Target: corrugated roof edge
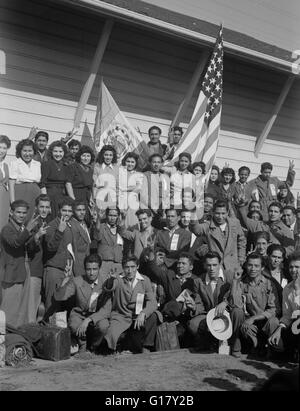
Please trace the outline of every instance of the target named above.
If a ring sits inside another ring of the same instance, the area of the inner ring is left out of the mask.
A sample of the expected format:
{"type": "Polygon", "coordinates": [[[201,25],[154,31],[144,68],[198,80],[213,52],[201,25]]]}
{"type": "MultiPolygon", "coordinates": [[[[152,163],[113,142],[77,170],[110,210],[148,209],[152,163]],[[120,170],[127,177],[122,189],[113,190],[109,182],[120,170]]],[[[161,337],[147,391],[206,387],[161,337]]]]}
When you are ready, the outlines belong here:
{"type": "MultiPolygon", "coordinates": [[[[213,44],[218,32],[219,26],[208,22],[175,12],[138,0],[60,0],[60,2],[81,6],[90,9],[99,11],[108,16],[121,18],[122,20],[134,22],[139,25],[154,27],[160,31],[173,34],[190,40],[205,45],[213,44]]],[[[292,65],[295,60],[291,52],[259,40],[239,32],[228,29],[224,26],[224,46],[230,54],[236,55],[271,66],[278,69],[292,73],[292,65]]]]}

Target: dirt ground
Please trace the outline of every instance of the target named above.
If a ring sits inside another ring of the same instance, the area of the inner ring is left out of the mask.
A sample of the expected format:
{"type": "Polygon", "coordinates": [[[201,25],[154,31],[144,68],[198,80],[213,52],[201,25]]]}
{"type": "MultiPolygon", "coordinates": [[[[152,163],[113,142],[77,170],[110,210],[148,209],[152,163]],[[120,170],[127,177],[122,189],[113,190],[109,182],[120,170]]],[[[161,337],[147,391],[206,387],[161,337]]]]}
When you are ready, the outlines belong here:
{"type": "Polygon", "coordinates": [[[87,360],[77,359],[73,357],[69,360],[54,363],[49,361],[36,360],[27,368],[17,368],[7,367],[0,369],[0,391],[63,391],[82,390],[117,391],[121,390],[132,391],[247,391],[255,389],[265,382],[268,377],[275,371],[279,369],[292,369],[293,365],[251,360],[244,356],[240,359],[225,355],[192,353],[186,349],[182,350],[133,355],[96,356],[87,360]]]}

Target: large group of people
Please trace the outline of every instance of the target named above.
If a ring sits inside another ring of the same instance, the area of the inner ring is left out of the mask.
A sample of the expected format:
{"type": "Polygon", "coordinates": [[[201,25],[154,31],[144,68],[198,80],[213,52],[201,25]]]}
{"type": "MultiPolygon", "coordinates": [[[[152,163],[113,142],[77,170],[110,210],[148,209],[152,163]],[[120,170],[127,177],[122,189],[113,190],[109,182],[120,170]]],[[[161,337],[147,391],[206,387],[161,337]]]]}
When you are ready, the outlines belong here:
{"type": "Polygon", "coordinates": [[[233,332],[228,342],[231,354],[239,358],[242,352],[255,353],[261,357],[280,354],[290,359],[298,355],[299,333],[294,331],[300,312],[300,198],[295,199],[291,191],[295,176],[294,165],[290,160],[286,181],[281,181],[272,175],[273,165],[268,162],[262,163],[259,177],[250,180],[251,169],[242,163],[237,173],[226,163],[222,170],[214,164],[208,175],[204,162],[193,162],[191,153],[181,152],[177,160],[176,151],[183,134],[182,127],[174,126],[171,142],[166,145],[161,143],[161,129],[155,125],[149,129],[148,164],[141,169],[139,156],[133,151],[119,159],[114,145],[104,145],[98,153],[69,136],[48,144],[49,134],[42,130],[16,144],[15,157],[7,166],[6,156],[12,142],[6,135],[0,135],[0,309],[5,312],[7,324],[16,327],[40,321],[53,322],[59,313],[66,312],[68,324],[73,338],[78,344],[80,353],[90,351],[100,354],[129,350],[135,353],[153,351],[157,348],[158,328],[165,322],[174,322],[180,347],[192,347],[197,351],[218,350],[218,340],[207,325],[207,314],[214,308],[216,318],[229,314],[233,332]]]}

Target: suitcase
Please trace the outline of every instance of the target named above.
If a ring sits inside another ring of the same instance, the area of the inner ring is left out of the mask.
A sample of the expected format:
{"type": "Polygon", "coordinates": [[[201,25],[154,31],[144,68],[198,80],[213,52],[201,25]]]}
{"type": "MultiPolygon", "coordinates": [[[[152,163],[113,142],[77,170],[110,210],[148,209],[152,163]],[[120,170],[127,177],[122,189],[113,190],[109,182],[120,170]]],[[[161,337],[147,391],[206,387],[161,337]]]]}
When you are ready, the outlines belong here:
{"type": "Polygon", "coordinates": [[[164,322],[157,328],[156,341],[156,350],[159,351],[175,350],[180,349],[176,325],[176,322],[164,322]]]}
{"type": "Polygon", "coordinates": [[[69,359],[71,354],[71,336],[69,328],[63,328],[51,325],[46,325],[41,327],[41,337],[37,344],[35,344],[35,348],[38,357],[46,360],[57,361],[69,359]]]}

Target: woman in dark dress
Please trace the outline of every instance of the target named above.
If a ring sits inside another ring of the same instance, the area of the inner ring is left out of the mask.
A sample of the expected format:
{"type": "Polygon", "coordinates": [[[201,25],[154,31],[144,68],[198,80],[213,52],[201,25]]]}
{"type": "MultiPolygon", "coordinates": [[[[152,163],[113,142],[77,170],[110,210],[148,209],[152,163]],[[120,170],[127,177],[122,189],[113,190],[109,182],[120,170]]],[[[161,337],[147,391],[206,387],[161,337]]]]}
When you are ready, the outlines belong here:
{"type": "Polygon", "coordinates": [[[52,218],[58,217],[59,204],[66,195],[66,182],[69,181],[68,166],[64,162],[64,158],[67,153],[67,148],[65,144],[60,141],[55,141],[50,145],[48,150],[49,154],[49,160],[42,163],[42,167],[41,190],[42,194],[46,194],[50,197],[51,201],[51,214],[52,218]]]}
{"type": "Polygon", "coordinates": [[[87,146],[82,146],[76,154],[75,158],[76,162],[68,166],[68,171],[69,179],[67,182],[66,187],[68,195],[75,200],[85,201],[87,206],[91,204],[92,191],[93,183],[93,170],[92,163],[94,162],[95,156],[92,149],[87,146]]]}
{"type": "Polygon", "coordinates": [[[214,165],[213,164],[211,171],[207,185],[205,190],[205,194],[209,194],[213,196],[213,198],[218,199],[222,198],[221,197],[221,190],[219,186],[220,184],[220,171],[218,166],[214,165]]]}

